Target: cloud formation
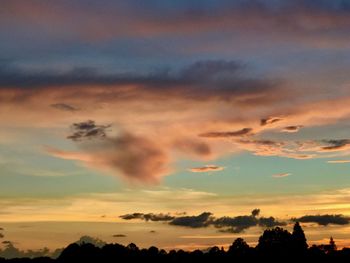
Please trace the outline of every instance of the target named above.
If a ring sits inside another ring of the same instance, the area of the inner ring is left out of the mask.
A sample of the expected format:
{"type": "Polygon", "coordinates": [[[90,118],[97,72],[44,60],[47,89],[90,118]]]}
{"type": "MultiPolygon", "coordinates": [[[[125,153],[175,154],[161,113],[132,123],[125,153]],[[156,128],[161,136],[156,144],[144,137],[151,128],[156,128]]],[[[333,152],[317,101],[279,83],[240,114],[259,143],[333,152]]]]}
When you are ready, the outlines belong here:
{"type": "Polygon", "coordinates": [[[83,162],[86,166],[102,170],[109,173],[121,175],[128,180],[136,182],[145,182],[154,183],[159,182],[159,178],[169,173],[168,166],[169,164],[168,157],[161,147],[151,140],[127,133],[120,134],[116,137],[106,137],[104,133],[105,126],[96,126],[94,122],[79,123],[75,124],[79,131],[73,134],[74,140],[82,138],[95,139],[91,141],[83,141],[78,143],[82,150],[81,152],[72,152],[59,150],[51,147],[47,148],[47,152],[54,156],[65,159],[75,160],[83,162]],[[105,139],[100,140],[101,137],[105,139]]]}
{"type": "Polygon", "coordinates": [[[157,215],[151,214],[146,214],[147,215],[153,215],[148,217],[151,218],[154,216],[158,216],[156,220],[149,219],[145,219],[145,214],[142,213],[127,214],[119,217],[125,220],[139,219],[149,221],[147,220],[156,221],[168,221],[168,225],[180,226],[192,228],[201,228],[210,226],[214,226],[216,228],[221,232],[240,233],[249,228],[255,226],[268,227],[281,226],[286,225],[286,222],[282,222],[277,220],[273,217],[259,217],[260,209],[253,209],[250,215],[237,216],[233,217],[226,216],[217,218],[210,212],[204,212],[198,215],[190,216],[185,215],[181,216],[171,216],[163,217],[166,215],[162,214],[157,215]]]}
{"type": "Polygon", "coordinates": [[[350,163],[350,160],[329,160],[331,161],[327,161],[327,163],[335,164],[339,164],[350,163]]]}
{"type": "Polygon", "coordinates": [[[225,169],[224,167],[213,165],[204,165],[206,166],[198,167],[190,168],[189,170],[192,172],[197,173],[208,172],[212,172],[221,171],[225,169]]]}
{"type": "Polygon", "coordinates": [[[77,111],[78,109],[71,105],[63,103],[53,103],[55,104],[51,104],[50,106],[59,110],[71,112],[77,111]]]}
{"type": "Polygon", "coordinates": [[[78,123],[73,123],[73,124],[71,128],[73,132],[74,133],[66,137],[74,141],[78,141],[84,139],[85,139],[106,138],[106,129],[110,128],[112,126],[110,125],[96,125],[94,121],[90,120],[87,121],[78,123]]]}
{"type": "Polygon", "coordinates": [[[330,224],[337,225],[345,225],[350,223],[350,218],[348,217],[346,217],[340,214],[333,215],[329,214],[324,214],[326,215],[306,215],[298,218],[294,218],[291,220],[306,223],[316,223],[323,226],[326,226],[330,224]]]}
{"type": "Polygon", "coordinates": [[[301,125],[294,125],[292,126],[287,126],[282,129],[283,132],[291,132],[289,133],[297,132],[302,128],[304,127],[301,125]]]}
{"type": "Polygon", "coordinates": [[[205,227],[209,226],[212,222],[212,213],[208,212],[204,212],[199,215],[195,216],[180,216],[175,218],[171,221],[168,223],[171,225],[179,226],[183,226],[193,228],[198,228],[205,227]]]}
{"type": "Polygon", "coordinates": [[[215,138],[225,138],[241,136],[249,134],[253,131],[252,130],[251,128],[244,128],[242,129],[237,131],[219,132],[211,132],[199,134],[200,137],[215,138]]]}
{"type": "Polygon", "coordinates": [[[280,173],[272,175],[272,177],[276,178],[280,178],[289,176],[292,174],[290,173],[280,173]]]}
{"type": "Polygon", "coordinates": [[[174,219],[176,217],[169,215],[171,214],[165,214],[159,213],[161,214],[145,213],[135,213],[131,214],[128,214],[122,215],[119,217],[125,220],[140,219],[146,221],[170,221],[174,219]]]}

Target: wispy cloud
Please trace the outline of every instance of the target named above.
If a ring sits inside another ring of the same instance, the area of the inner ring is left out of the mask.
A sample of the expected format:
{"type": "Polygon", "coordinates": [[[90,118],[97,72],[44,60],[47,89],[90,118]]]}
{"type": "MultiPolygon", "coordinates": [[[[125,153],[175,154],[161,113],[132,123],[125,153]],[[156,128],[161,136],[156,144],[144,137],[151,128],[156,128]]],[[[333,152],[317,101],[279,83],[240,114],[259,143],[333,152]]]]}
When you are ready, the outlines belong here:
{"type": "Polygon", "coordinates": [[[277,178],[281,178],[286,177],[291,175],[291,173],[280,173],[272,175],[272,177],[277,178]]]}
{"type": "Polygon", "coordinates": [[[189,170],[192,172],[197,173],[208,172],[212,172],[221,171],[225,169],[225,167],[218,166],[214,165],[204,165],[206,166],[198,167],[190,168],[189,170]]]}

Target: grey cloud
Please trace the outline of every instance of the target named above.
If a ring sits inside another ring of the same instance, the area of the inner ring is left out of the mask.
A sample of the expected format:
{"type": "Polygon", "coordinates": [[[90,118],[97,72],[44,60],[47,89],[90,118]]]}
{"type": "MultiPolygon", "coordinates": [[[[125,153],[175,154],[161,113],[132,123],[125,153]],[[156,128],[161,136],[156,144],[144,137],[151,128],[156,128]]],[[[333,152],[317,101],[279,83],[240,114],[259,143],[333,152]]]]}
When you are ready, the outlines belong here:
{"type": "Polygon", "coordinates": [[[245,216],[227,217],[222,217],[217,219],[213,221],[213,225],[218,228],[221,228],[220,232],[226,232],[239,233],[243,231],[248,228],[255,226],[258,224],[258,220],[254,216],[250,215],[249,216],[245,216]]]}
{"type": "Polygon", "coordinates": [[[170,221],[174,219],[175,217],[168,214],[164,214],[160,213],[161,214],[145,213],[131,213],[133,214],[129,214],[121,215],[120,218],[127,220],[140,219],[146,221],[170,221]]]}
{"type": "Polygon", "coordinates": [[[116,238],[121,237],[126,237],[126,235],[122,234],[116,234],[114,235],[112,236],[114,237],[118,237],[116,238]]]}
{"type": "MultiPolygon", "coordinates": [[[[244,103],[247,101],[257,103],[263,103],[286,96],[287,92],[276,92],[280,86],[278,81],[274,81],[266,79],[257,79],[246,77],[239,73],[247,70],[236,61],[214,60],[196,62],[179,70],[161,70],[151,73],[126,73],[104,74],[99,73],[97,69],[78,68],[65,73],[44,72],[36,73],[29,73],[16,68],[11,68],[0,69],[0,88],[7,88],[18,89],[22,91],[22,95],[11,99],[22,100],[35,95],[37,90],[48,88],[57,88],[58,85],[60,89],[98,85],[105,86],[106,92],[106,98],[119,98],[122,91],[122,98],[138,98],[141,93],[147,93],[148,96],[161,96],[162,98],[177,97],[194,100],[215,100],[234,101],[238,103],[244,103]],[[132,91],[123,89],[123,85],[131,85],[135,87],[132,91]]],[[[62,108],[67,107],[58,106],[62,108]]]]}
{"type": "Polygon", "coordinates": [[[260,125],[263,126],[275,123],[280,121],[284,119],[276,117],[275,117],[267,117],[269,118],[264,118],[260,120],[260,125]]]}
{"type": "Polygon", "coordinates": [[[331,140],[323,140],[322,142],[327,144],[329,145],[321,147],[322,150],[325,151],[334,151],[341,150],[345,147],[350,144],[350,140],[348,139],[333,139],[331,140]]]}
{"type": "Polygon", "coordinates": [[[303,125],[296,125],[292,126],[287,126],[282,129],[283,132],[298,132],[302,127],[303,129],[303,125]]]}
{"type": "Polygon", "coordinates": [[[307,215],[297,218],[292,218],[293,221],[296,221],[306,223],[316,223],[320,225],[326,226],[330,224],[339,225],[345,225],[350,223],[350,217],[346,217],[340,214],[333,215],[329,214],[324,214],[326,215],[307,215]]]}
{"type": "MultiPolygon", "coordinates": [[[[170,219],[170,217],[165,220],[151,220],[154,221],[168,221],[168,224],[171,225],[187,227],[192,228],[200,228],[204,227],[213,226],[221,232],[240,233],[249,228],[256,226],[267,227],[282,226],[286,225],[286,222],[279,221],[272,217],[258,217],[261,209],[253,209],[250,215],[245,215],[232,217],[226,216],[217,218],[213,216],[213,214],[209,212],[204,212],[198,215],[192,216],[176,216],[170,219]]],[[[146,220],[143,213],[134,213],[132,214],[127,214],[119,217],[125,220],[138,219],[146,220]]]]}
{"type": "Polygon", "coordinates": [[[71,105],[64,103],[54,103],[56,104],[51,104],[50,106],[59,110],[67,111],[69,112],[73,112],[78,110],[79,109],[71,105]]]}
{"type": "Polygon", "coordinates": [[[173,220],[169,222],[170,225],[181,226],[193,228],[198,228],[205,227],[210,225],[212,221],[212,213],[208,212],[203,212],[203,213],[197,216],[183,216],[174,218],[173,220]]]}
{"type": "Polygon", "coordinates": [[[281,226],[285,226],[286,224],[286,222],[282,222],[278,221],[273,217],[260,217],[258,220],[258,225],[262,227],[270,227],[281,226]]]}
{"type": "Polygon", "coordinates": [[[221,132],[211,132],[199,134],[200,137],[213,138],[222,138],[235,137],[242,136],[250,134],[254,130],[251,128],[243,128],[243,129],[235,131],[221,132]]]}
{"type": "Polygon", "coordinates": [[[257,217],[260,213],[260,209],[253,209],[251,213],[253,217],[257,217]]]}
{"type": "Polygon", "coordinates": [[[74,123],[71,128],[72,128],[73,134],[72,134],[66,137],[74,141],[78,141],[83,139],[104,138],[106,137],[106,130],[112,125],[96,125],[94,121],[90,120],[87,121],[78,123],[74,123]]]}

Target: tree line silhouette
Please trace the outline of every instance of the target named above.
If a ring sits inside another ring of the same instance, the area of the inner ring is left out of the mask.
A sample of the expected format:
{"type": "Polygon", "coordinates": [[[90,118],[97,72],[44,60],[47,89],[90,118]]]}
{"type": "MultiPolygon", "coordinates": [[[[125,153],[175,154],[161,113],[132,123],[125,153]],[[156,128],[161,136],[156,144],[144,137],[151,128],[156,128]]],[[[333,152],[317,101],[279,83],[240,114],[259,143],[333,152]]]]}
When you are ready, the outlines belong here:
{"type": "Polygon", "coordinates": [[[292,233],[280,227],[266,229],[260,237],[256,246],[252,247],[247,244],[243,238],[236,238],[229,248],[225,250],[216,246],[210,248],[206,251],[197,250],[191,251],[177,250],[166,251],[153,246],[147,249],[140,249],[133,243],[126,246],[119,244],[105,244],[102,248],[91,243],[73,243],[67,246],[56,259],[48,257],[4,259],[0,257],[0,262],[40,262],[44,263],[49,262],[65,263],[76,262],[168,262],[176,263],[181,262],[268,262],[295,262],[299,261],[320,262],[350,262],[350,248],[345,248],[338,250],[334,240],[330,238],[329,244],[323,245],[313,245],[309,248],[303,229],[297,221],[293,228],[292,233]]]}

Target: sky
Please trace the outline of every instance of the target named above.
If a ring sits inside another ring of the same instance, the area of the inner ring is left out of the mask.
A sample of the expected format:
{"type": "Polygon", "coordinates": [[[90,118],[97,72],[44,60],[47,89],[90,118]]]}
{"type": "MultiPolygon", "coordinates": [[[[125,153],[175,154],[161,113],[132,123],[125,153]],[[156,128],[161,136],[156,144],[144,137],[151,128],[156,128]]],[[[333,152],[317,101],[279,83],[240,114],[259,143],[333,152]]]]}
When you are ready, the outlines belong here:
{"type": "Polygon", "coordinates": [[[143,247],[154,245],[168,249],[174,248],[193,249],[216,245],[227,247],[236,237],[242,237],[254,245],[265,228],[279,226],[290,229],[295,221],[301,221],[310,244],[326,242],[332,234],[339,247],[350,246],[350,33],[350,1],[303,0],[239,0],[235,1],[215,0],[151,0],[147,1],[75,0],[48,1],[40,0],[0,0],[0,237],[3,249],[11,244],[22,251],[47,247],[52,251],[86,236],[105,241],[126,244],[133,242],[143,247]]]}

